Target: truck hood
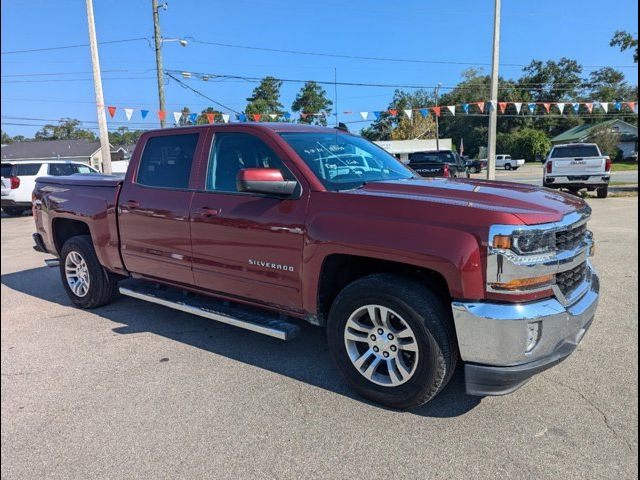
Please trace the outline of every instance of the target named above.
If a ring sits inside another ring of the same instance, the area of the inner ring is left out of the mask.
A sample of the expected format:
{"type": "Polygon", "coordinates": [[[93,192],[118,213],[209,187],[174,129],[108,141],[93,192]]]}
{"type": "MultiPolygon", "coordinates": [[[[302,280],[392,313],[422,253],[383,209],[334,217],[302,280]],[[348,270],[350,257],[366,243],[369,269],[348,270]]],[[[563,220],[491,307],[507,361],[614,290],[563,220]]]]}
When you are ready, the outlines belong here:
{"type": "Polygon", "coordinates": [[[535,224],[559,221],[567,214],[585,208],[585,202],[577,197],[545,188],[516,183],[465,179],[424,178],[418,179],[366,183],[361,189],[351,191],[356,194],[382,196],[435,203],[454,205],[513,214],[526,224],[535,224]]]}

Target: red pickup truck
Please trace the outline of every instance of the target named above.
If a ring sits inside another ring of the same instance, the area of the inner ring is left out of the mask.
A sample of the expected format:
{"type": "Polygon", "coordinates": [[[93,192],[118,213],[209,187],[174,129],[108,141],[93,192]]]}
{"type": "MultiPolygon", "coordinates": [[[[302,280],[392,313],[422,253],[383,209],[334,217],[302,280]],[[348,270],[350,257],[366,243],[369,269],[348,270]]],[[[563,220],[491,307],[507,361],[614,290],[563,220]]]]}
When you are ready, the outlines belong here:
{"type": "Polygon", "coordinates": [[[117,292],[286,340],[295,337],[301,320],[326,328],[332,359],[348,383],[361,395],[392,408],[410,408],[429,401],[445,387],[458,363],[464,363],[466,392],[475,395],[499,395],[514,391],[537,373],[565,359],[576,347],[593,320],[599,294],[599,280],[589,261],[594,243],[587,225],[591,209],[579,198],[542,188],[517,184],[461,179],[421,178],[379,147],[359,137],[340,130],[281,123],[200,126],[147,132],[140,138],[124,179],[98,175],[40,178],[34,191],[35,248],[57,256],[48,263],[59,265],[62,282],[73,304],[86,309],[109,303],[117,292]]]}

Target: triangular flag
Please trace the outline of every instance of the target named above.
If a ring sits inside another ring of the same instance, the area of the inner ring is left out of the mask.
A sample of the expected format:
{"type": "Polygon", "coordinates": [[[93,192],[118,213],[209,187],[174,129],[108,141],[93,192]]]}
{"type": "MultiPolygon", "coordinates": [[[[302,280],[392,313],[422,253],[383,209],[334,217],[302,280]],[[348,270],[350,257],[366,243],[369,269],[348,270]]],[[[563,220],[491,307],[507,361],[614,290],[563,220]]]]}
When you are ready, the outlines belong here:
{"type": "Polygon", "coordinates": [[[516,109],[518,116],[521,113],[522,103],[523,102],[514,102],[513,104],[516,109]]]}
{"type": "Polygon", "coordinates": [[[166,118],[166,111],[161,110],[157,112],[158,118],[162,121],[164,121],[166,118]]]}
{"type": "Polygon", "coordinates": [[[463,110],[465,114],[468,114],[469,112],[469,105],[470,104],[466,103],[462,105],[463,110]]]}
{"type": "Polygon", "coordinates": [[[125,108],[124,110],[126,118],[128,121],[131,120],[133,112],[133,109],[129,108],[125,108]]]}
{"type": "Polygon", "coordinates": [[[427,108],[424,108],[420,109],[420,112],[424,118],[427,118],[429,115],[429,109],[427,108]]]}
{"type": "Polygon", "coordinates": [[[395,117],[396,115],[397,117],[398,110],[396,109],[390,109],[389,108],[388,113],[395,117]]]}
{"type": "Polygon", "coordinates": [[[147,116],[149,112],[149,110],[140,110],[141,115],[142,119],[145,119],[147,116]]]}
{"type": "Polygon", "coordinates": [[[481,112],[484,112],[485,106],[485,102],[476,102],[475,104],[477,105],[481,112]]]}
{"type": "Polygon", "coordinates": [[[557,103],[558,110],[559,110],[561,114],[563,114],[565,106],[565,103],[557,103]]]}
{"type": "Polygon", "coordinates": [[[528,107],[531,113],[533,114],[535,112],[536,108],[536,103],[528,103],[528,107]]]}
{"type": "Polygon", "coordinates": [[[215,118],[215,114],[213,113],[207,113],[206,116],[209,123],[214,123],[215,118]]]}
{"type": "Polygon", "coordinates": [[[600,106],[606,114],[607,112],[608,114],[608,109],[609,105],[608,102],[602,102],[601,101],[600,106]]]}
{"type": "Polygon", "coordinates": [[[544,103],[543,104],[543,105],[547,113],[550,113],[551,103],[546,102],[544,103]]]}
{"type": "Polygon", "coordinates": [[[437,107],[432,107],[433,113],[434,111],[435,116],[439,117],[441,113],[441,107],[439,106],[435,106],[437,107]]]}
{"type": "Polygon", "coordinates": [[[405,109],[404,112],[406,116],[410,119],[412,118],[412,113],[414,112],[410,109],[405,109]]]}
{"type": "Polygon", "coordinates": [[[183,113],[181,112],[173,112],[173,115],[175,124],[179,124],[183,115],[183,113]]]}
{"type": "Polygon", "coordinates": [[[368,116],[368,112],[360,112],[360,115],[363,120],[366,120],[368,116]]]}
{"type": "Polygon", "coordinates": [[[637,102],[626,102],[626,104],[630,109],[631,111],[635,111],[636,103],[637,102]]]}
{"type": "Polygon", "coordinates": [[[108,106],[108,111],[111,118],[113,118],[117,109],[116,107],[112,106],[108,106]]]}
{"type": "Polygon", "coordinates": [[[301,113],[300,116],[300,118],[305,119],[306,119],[309,114],[305,113],[301,113]]]}
{"type": "Polygon", "coordinates": [[[450,105],[452,106],[447,106],[447,108],[451,114],[455,116],[456,110],[456,109],[455,105],[450,105]]]}
{"type": "Polygon", "coordinates": [[[495,110],[496,106],[496,102],[492,100],[491,100],[488,105],[489,108],[488,109],[489,112],[493,110],[495,110]]]}
{"type": "Polygon", "coordinates": [[[260,114],[252,114],[252,117],[254,121],[259,122],[261,119],[262,115],[260,114]]]}
{"type": "Polygon", "coordinates": [[[373,112],[376,119],[377,121],[380,117],[382,112],[378,111],[375,111],[373,112]]]}
{"type": "Polygon", "coordinates": [[[269,116],[271,119],[275,119],[277,118],[277,114],[269,114],[269,116]]]}
{"type": "Polygon", "coordinates": [[[240,122],[246,122],[247,120],[247,118],[246,114],[240,113],[242,114],[238,114],[237,117],[240,122]]]}
{"type": "Polygon", "coordinates": [[[594,109],[596,109],[602,104],[598,101],[593,101],[593,104],[592,105],[594,109]]]}
{"type": "Polygon", "coordinates": [[[197,120],[198,116],[198,114],[196,113],[192,113],[189,115],[189,119],[191,123],[195,124],[197,120]]]}
{"type": "Polygon", "coordinates": [[[573,108],[575,113],[578,113],[580,108],[580,103],[576,102],[572,103],[572,105],[573,108]]]}
{"type": "Polygon", "coordinates": [[[621,102],[615,102],[614,105],[615,109],[619,111],[620,111],[622,106],[621,102]]]}
{"type": "Polygon", "coordinates": [[[507,102],[500,102],[498,103],[499,107],[501,113],[504,114],[508,104],[507,102]]]}
{"type": "Polygon", "coordinates": [[[285,112],[283,115],[283,116],[285,120],[289,120],[291,118],[291,114],[289,112],[285,112]]]}
{"type": "Polygon", "coordinates": [[[592,113],[593,109],[593,103],[585,103],[585,105],[587,109],[590,112],[588,113],[592,113]]]}
{"type": "Polygon", "coordinates": [[[222,119],[224,123],[228,123],[230,118],[230,115],[228,114],[222,114],[222,119]]]}

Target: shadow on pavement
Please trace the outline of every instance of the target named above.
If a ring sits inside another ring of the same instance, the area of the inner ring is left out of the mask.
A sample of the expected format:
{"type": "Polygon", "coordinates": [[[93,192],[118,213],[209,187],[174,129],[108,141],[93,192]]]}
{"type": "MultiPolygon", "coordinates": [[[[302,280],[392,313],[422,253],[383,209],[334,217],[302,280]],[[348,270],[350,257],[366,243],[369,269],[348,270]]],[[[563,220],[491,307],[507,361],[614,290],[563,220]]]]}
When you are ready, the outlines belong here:
{"type": "MultiPolygon", "coordinates": [[[[147,332],[162,336],[207,351],[286,376],[335,393],[382,408],[358,397],[347,387],[332,364],[323,330],[300,321],[301,333],[295,340],[287,343],[255,333],[131,298],[120,297],[113,303],[90,312],[121,325],[113,328],[114,332],[124,335],[147,332]]],[[[66,306],[72,305],[60,283],[58,269],[42,267],[2,275],[1,283],[9,288],[40,299],[66,306]]],[[[414,414],[427,417],[454,417],[465,414],[480,403],[480,398],[466,395],[464,389],[463,369],[459,367],[450,383],[441,394],[428,404],[410,411],[414,414]]]]}

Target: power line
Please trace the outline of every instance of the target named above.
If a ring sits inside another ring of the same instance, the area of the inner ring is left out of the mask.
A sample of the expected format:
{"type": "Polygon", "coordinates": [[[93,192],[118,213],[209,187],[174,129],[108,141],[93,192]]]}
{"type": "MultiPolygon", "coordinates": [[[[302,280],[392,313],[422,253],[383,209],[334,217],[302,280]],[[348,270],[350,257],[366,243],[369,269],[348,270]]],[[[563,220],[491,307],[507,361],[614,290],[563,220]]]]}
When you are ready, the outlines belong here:
{"type": "MultiPolygon", "coordinates": [[[[189,39],[194,43],[221,47],[281,53],[322,57],[339,58],[357,60],[364,60],[393,62],[427,64],[450,65],[475,66],[489,66],[491,63],[479,62],[466,62],[418,59],[396,58],[387,57],[365,56],[338,54],[287,49],[281,49],[246,45],[242,45],[208,41],[194,39],[189,39]]],[[[616,68],[637,68],[637,65],[584,65],[583,68],[601,68],[609,66],[616,68]]],[[[503,63],[500,66],[519,67],[525,67],[525,64],[503,63]]]]}
{"type": "MultiPolygon", "coordinates": [[[[88,44],[79,44],[62,46],[54,47],[50,47],[34,49],[30,49],[9,51],[0,52],[1,55],[17,54],[38,52],[70,49],[77,48],[82,48],[87,47],[90,45],[88,44]]],[[[98,44],[103,45],[123,43],[139,41],[144,40],[148,41],[149,39],[146,37],[138,37],[135,38],[116,40],[98,42],[98,44]]]]}
{"type": "Polygon", "coordinates": [[[211,98],[206,95],[198,90],[188,85],[182,81],[166,71],[164,73],[175,81],[181,86],[186,89],[190,90],[198,95],[223,108],[234,113],[238,114],[241,113],[211,98]]]}

